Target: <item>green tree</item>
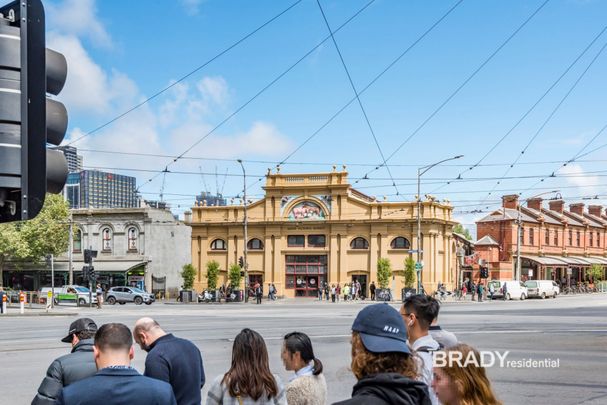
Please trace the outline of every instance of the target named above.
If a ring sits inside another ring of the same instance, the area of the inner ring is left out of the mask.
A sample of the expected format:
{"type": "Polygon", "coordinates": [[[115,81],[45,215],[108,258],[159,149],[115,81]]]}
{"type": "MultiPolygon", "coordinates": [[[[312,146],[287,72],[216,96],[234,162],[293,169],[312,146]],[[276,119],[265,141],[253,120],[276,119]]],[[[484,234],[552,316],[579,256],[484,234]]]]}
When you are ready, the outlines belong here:
{"type": "Polygon", "coordinates": [[[69,226],[67,221],[69,214],[69,208],[68,204],[61,195],[47,194],[43,208],[37,216],[32,220],[0,224],[0,285],[3,279],[4,264],[9,260],[18,264],[26,262],[37,264],[48,254],[59,255],[67,252],[69,237],[69,226]]]}
{"type": "Polygon", "coordinates": [[[392,273],[390,260],[386,258],[379,258],[377,264],[377,275],[379,287],[383,289],[388,288],[389,283],[392,273]]]}
{"type": "Polygon", "coordinates": [[[196,270],[192,264],[187,264],[182,267],[182,270],[180,274],[183,280],[182,290],[192,290],[196,273],[196,270]]]}
{"type": "Polygon", "coordinates": [[[217,286],[218,277],[220,270],[220,266],[218,262],[213,260],[214,261],[209,261],[206,266],[207,268],[207,275],[208,289],[211,291],[216,290],[217,286]]]}
{"type": "Polygon", "coordinates": [[[405,288],[413,288],[415,284],[416,278],[416,272],[415,267],[416,261],[412,257],[408,257],[403,264],[405,264],[404,279],[405,288]]]}
{"type": "Polygon", "coordinates": [[[239,289],[242,277],[241,276],[241,267],[237,264],[232,264],[229,268],[229,277],[230,285],[231,285],[233,289],[239,289]]]}
{"type": "Polygon", "coordinates": [[[602,266],[598,264],[593,264],[587,271],[587,276],[591,277],[593,282],[597,282],[602,280],[603,276],[603,266],[602,266]]]}
{"type": "Polygon", "coordinates": [[[453,229],[453,232],[458,233],[464,235],[467,240],[472,240],[472,236],[467,228],[463,227],[463,225],[461,224],[456,224],[453,229]]]}

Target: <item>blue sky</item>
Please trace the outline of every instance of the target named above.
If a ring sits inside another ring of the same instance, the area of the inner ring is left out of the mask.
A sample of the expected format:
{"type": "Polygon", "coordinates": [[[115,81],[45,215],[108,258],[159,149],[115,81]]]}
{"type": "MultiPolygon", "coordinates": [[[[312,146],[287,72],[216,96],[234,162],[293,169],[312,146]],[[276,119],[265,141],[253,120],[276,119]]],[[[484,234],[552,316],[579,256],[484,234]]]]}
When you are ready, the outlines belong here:
{"type": "MultiPolygon", "coordinates": [[[[599,149],[557,171],[557,176],[538,183],[541,177],[523,178],[550,174],[578,153],[607,123],[605,111],[607,52],[600,51],[607,42],[607,31],[599,37],[523,121],[510,131],[607,25],[607,3],[599,0],[517,0],[411,1],[375,0],[334,36],[353,82],[359,92],[454,6],[449,14],[359,97],[385,158],[401,147],[388,162],[396,189],[385,166],[378,170],[360,164],[378,165],[383,161],[358,102],[354,102],[284,163],[280,172],[330,171],[333,164],[346,164],[352,182],[369,174],[355,186],[367,194],[394,200],[412,200],[416,192],[415,179],[418,167],[463,153],[462,159],[432,169],[423,177],[422,192],[453,201],[456,217],[468,226],[485,211],[498,207],[500,195],[521,192],[525,198],[554,188],[570,203],[596,195],[600,198],[584,202],[601,204],[607,199],[603,169],[607,148],[599,149]],[[459,91],[455,92],[536,10],[535,14],[459,91]],[[536,137],[505,179],[499,180],[536,133],[536,137]],[[447,182],[481,159],[492,149],[479,166],[462,174],[464,180],[447,182]],[[431,119],[427,120],[452,94],[456,94],[431,119]],[[543,124],[563,99],[560,106],[540,131],[543,124]]],[[[180,215],[204,188],[202,176],[175,172],[219,172],[203,176],[210,192],[216,191],[216,182],[226,196],[238,196],[242,190],[241,170],[235,159],[245,159],[252,198],[261,198],[263,182],[254,182],[290,154],[355,96],[332,39],[328,39],[249,104],[245,103],[330,35],[316,0],[244,1],[194,0],[144,2],[67,0],[47,2],[47,44],[67,56],[69,68],[68,81],[61,95],[71,117],[66,141],[82,150],[85,168],[111,168],[136,177],[144,198],[158,199],[164,176],[132,169],[161,171],[168,165],[163,196],[180,215]],[[296,2],[291,9],[230,50],[156,98],[92,134],[86,135],[199,67],[296,2]],[[106,151],[178,156],[190,148],[187,157],[231,159],[227,161],[183,159],[173,163],[171,158],[102,153],[106,151]],[[240,108],[239,112],[200,142],[211,130],[240,108]]],[[[361,10],[370,0],[319,0],[332,31],[361,10]]],[[[607,143],[607,130],[588,145],[586,152],[607,143]]]]}

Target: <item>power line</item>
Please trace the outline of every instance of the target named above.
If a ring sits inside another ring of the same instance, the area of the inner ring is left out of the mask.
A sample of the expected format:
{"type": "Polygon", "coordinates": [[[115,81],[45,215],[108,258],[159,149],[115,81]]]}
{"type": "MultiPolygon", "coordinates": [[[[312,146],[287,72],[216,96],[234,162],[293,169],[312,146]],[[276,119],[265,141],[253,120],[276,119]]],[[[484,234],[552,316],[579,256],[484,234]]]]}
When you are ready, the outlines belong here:
{"type": "MultiPolygon", "coordinates": [[[[168,167],[182,158],[195,147],[221,127],[232,118],[246,107],[298,65],[330,38],[330,36],[327,36],[294,63],[272,80],[243,104],[225,118],[218,124],[195,142],[182,153],[175,158],[165,166],[168,167]]],[[[376,0],[371,0],[335,30],[335,33],[339,31],[372,4],[376,0]]],[[[162,172],[159,172],[139,187],[142,187],[154,180],[162,172]]]]}
{"type": "Polygon", "coordinates": [[[214,56],[210,59],[183,76],[176,81],[158,91],[151,96],[114,118],[107,122],[84,134],[78,138],[68,143],[67,147],[90,135],[95,133],[120,119],[159,96],[173,87],[191,76],[208,65],[234,48],[277,19],[303,1],[301,0],[297,0],[285,9],[261,25],[214,56]]]}
{"type": "MultiPolygon", "coordinates": [[[[406,144],[425,127],[426,124],[452,100],[467,83],[471,81],[510,41],[523,29],[528,23],[550,0],[545,0],[522,24],[483,61],[456,89],[431,113],[394,151],[393,153],[388,156],[387,161],[388,161],[406,144]]],[[[368,175],[377,170],[382,165],[379,165],[377,169],[372,169],[364,175],[362,179],[366,179],[368,175]]]]}
{"type": "MultiPolygon", "coordinates": [[[[317,3],[322,15],[324,21],[331,36],[332,41],[339,56],[340,60],[359,105],[360,108],[379,153],[383,163],[390,177],[393,178],[390,168],[386,165],[386,161],[385,157],[367,113],[361,100],[346,63],[339,47],[337,43],[332,30],[319,0],[317,0],[317,3]]],[[[399,191],[393,179],[392,182],[398,196],[399,191]]]]}

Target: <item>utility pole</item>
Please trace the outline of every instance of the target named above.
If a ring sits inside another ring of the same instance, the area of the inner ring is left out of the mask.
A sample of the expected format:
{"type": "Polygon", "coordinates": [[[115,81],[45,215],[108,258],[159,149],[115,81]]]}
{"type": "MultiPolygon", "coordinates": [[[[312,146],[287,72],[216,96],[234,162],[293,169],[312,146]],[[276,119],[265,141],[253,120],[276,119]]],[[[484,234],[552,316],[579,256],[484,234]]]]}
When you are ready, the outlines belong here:
{"type": "MultiPolygon", "coordinates": [[[[68,255],[68,270],[69,280],[68,284],[73,286],[73,230],[73,226],[72,215],[70,211],[69,226],[69,232],[68,255]]],[[[81,243],[82,245],[82,240],[81,243]]]]}
{"type": "Polygon", "coordinates": [[[236,160],[241,166],[243,173],[243,184],[244,186],[243,190],[244,212],[243,227],[244,225],[244,247],[243,252],[244,264],[245,286],[245,296],[244,301],[248,302],[249,285],[248,268],[247,252],[248,230],[247,205],[247,200],[246,191],[247,187],[246,180],[246,173],[245,168],[241,159],[236,160]]]}
{"type": "Polygon", "coordinates": [[[54,255],[52,254],[50,255],[51,269],[51,291],[52,295],[51,302],[51,308],[54,308],[54,302],[55,298],[54,293],[54,287],[55,283],[54,278],[54,255]]]}
{"type": "Polygon", "coordinates": [[[451,157],[429,165],[418,168],[417,175],[417,260],[416,264],[417,276],[417,294],[421,294],[422,281],[423,267],[421,264],[422,255],[421,242],[421,190],[421,176],[429,170],[434,167],[442,163],[452,160],[458,159],[464,156],[462,155],[456,155],[458,156],[451,157]]]}

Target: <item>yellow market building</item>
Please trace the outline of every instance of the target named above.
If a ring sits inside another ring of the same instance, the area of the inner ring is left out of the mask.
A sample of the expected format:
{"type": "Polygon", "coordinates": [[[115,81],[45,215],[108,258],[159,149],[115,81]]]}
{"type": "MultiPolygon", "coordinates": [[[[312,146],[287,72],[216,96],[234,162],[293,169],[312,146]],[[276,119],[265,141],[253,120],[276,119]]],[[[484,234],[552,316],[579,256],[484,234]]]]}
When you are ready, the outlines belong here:
{"type": "MultiPolygon", "coordinates": [[[[396,290],[396,297],[404,286],[404,260],[411,255],[415,260],[417,245],[417,202],[395,202],[381,201],[355,190],[348,182],[348,173],[344,170],[325,173],[291,174],[270,173],[266,176],[265,197],[247,205],[248,227],[247,257],[250,286],[259,281],[263,284],[266,295],[268,283],[275,283],[279,296],[294,297],[316,297],[318,286],[324,283],[343,285],[358,280],[366,297],[371,281],[377,282],[377,262],[379,258],[389,258],[395,276],[388,287],[396,290]]],[[[192,226],[192,263],[197,270],[195,289],[200,291],[206,288],[206,264],[213,259],[221,265],[218,285],[228,284],[227,269],[244,255],[244,205],[208,206],[202,203],[193,207],[186,220],[192,226]]],[[[453,235],[452,206],[447,202],[440,203],[431,197],[421,203],[421,222],[423,261],[424,265],[422,279],[426,291],[434,291],[440,281],[451,287],[456,279],[455,241],[453,235]]]]}

